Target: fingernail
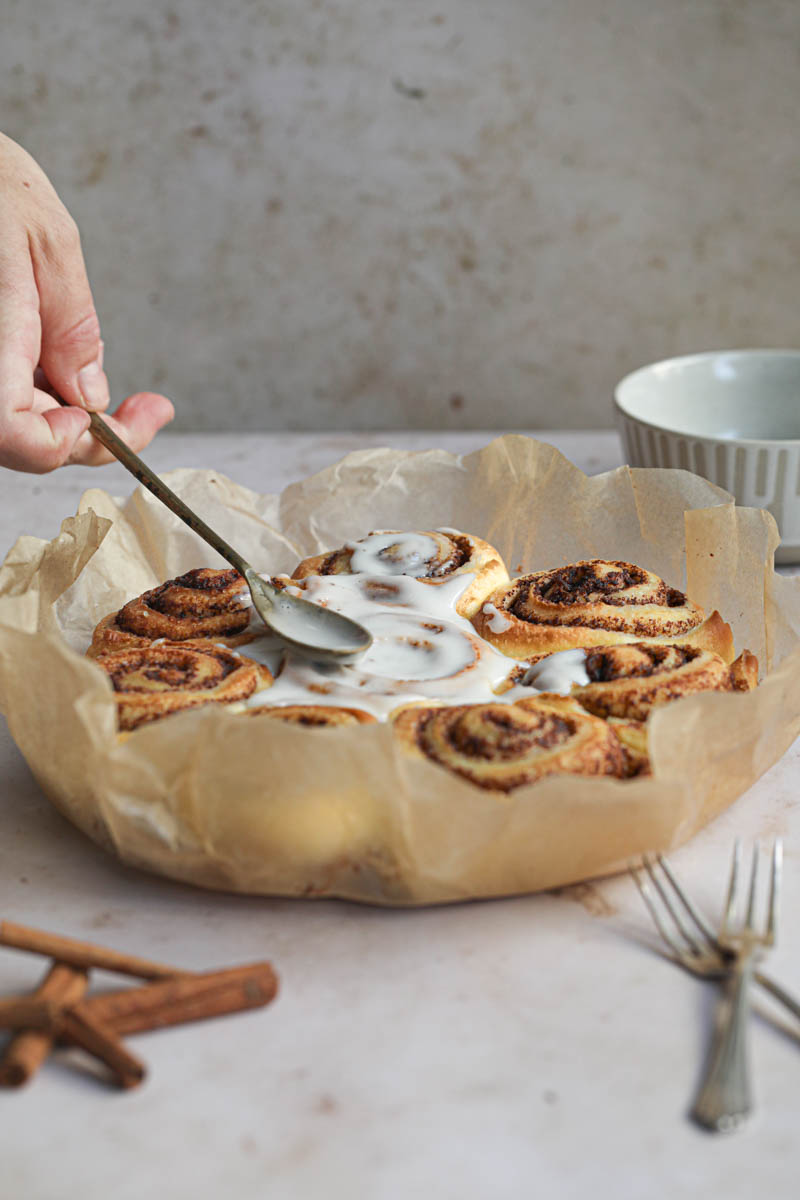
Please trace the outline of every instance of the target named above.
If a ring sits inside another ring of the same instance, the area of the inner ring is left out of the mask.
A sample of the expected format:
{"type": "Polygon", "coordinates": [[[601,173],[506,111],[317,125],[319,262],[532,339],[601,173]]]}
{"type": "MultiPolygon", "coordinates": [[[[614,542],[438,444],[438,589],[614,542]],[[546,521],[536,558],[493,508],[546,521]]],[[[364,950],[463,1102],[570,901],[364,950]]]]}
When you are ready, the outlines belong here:
{"type": "Polygon", "coordinates": [[[99,345],[99,350],[98,354],[97,361],[102,370],[104,363],[104,341],[100,338],[99,345]]]}
{"type": "Polygon", "coordinates": [[[101,410],[107,408],[109,400],[108,384],[103,371],[98,361],[93,361],[80,370],[77,377],[79,389],[86,408],[92,410],[101,410]]]}

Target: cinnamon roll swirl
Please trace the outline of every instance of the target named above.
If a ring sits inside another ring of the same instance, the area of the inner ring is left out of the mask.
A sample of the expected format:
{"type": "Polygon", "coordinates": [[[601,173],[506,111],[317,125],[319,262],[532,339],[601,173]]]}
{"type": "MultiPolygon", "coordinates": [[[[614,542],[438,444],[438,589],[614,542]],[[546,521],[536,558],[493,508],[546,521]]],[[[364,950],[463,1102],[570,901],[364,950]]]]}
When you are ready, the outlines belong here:
{"type": "MultiPolygon", "coordinates": [[[[754,655],[746,649],[729,668],[718,654],[686,645],[665,645],[639,642],[584,650],[586,683],[573,683],[570,697],[591,713],[608,720],[623,748],[628,776],[647,774],[650,770],[648,747],[647,719],[653,709],[683,697],[708,691],[729,692],[752,690],[757,684],[758,662],[754,655]]],[[[545,658],[537,666],[537,670],[549,661],[545,658]]]]}
{"type": "Polygon", "coordinates": [[[701,692],[749,690],[757,684],[758,663],[754,655],[746,650],[730,668],[718,654],[688,645],[657,645],[640,642],[631,644],[600,647],[586,651],[586,671],[589,683],[572,687],[572,696],[588,711],[598,716],[643,721],[654,708],[685,696],[701,692]]]}
{"type": "Polygon", "coordinates": [[[95,660],[109,675],[117,704],[119,729],[127,731],[176,712],[209,704],[228,704],[242,700],[271,685],[272,675],[266,667],[216,643],[199,641],[182,643],[162,642],[101,654],[95,660]]]}
{"type": "Polygon", "coordinates": [[[145,592],[127,603],[117,612],[107,615],[96,627],[87,655],[94,657],[103,653],[146,645],[155,639],[165,638],[171,641],[180,641],[207,638],[232,646],[247,641],[249,636],[246,632],[250,619],[249,593],[242,577],[233,569],[197,568],[145,592]]]}
{"type": "Polygon", "coordinates": [[[444,707],[415,707],[402,710],[393,721],[393,731],[408,752],[430,760],[484,788],[506,792],[553,774],[607,775],[622,777],[626,770],[620,742],[607,723],[588,714],[570,699],[543,697],[510,704],[495,703],[444,707]]]}
{"type": "Polygon", "coordinates": [[[261,705],[244,708],[243,712],[250,716],[276,720],[309,728],[337,728],[361,724],[376,723],[377,717],[362,709],[329,705],[310,704],[261,705]]]}
{"type": "Polygon", "coordinates": [[[528,658],[571,648],[643,641],[687,644],[714,651],[729,663],[733,657],[732,632],[716,611],[706,619],[702,609],[650,571],[623,561],[587,560],[519,577],[498,588],[481,606],[472,621],[479,633],[504,653],[515,658],[528,658]]]}
{"type": "MultiPolygon", "coordinates": [[[[420,532],[376,531],[336,550],[304,559],[293,572],[293,579],[304,579],[314,575],[361,574],[376,577],[405,575],[432,586],[442,585],[459,576],[464,576],[464,588],[455,602],[456,613],[469,619],[477,610],[483,601],[501,584],[508,580],[508,573],[498,551],[479,537],[448,529],[420,532]]],[[[387,579],[383,587],[391,592],[391,584],[387,579]]]]}

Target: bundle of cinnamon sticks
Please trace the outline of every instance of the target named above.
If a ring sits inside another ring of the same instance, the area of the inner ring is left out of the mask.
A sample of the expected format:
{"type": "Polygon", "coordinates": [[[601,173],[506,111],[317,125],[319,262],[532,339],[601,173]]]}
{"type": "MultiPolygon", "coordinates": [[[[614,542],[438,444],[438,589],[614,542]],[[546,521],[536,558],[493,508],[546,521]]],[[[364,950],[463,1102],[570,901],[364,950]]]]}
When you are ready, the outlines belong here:
{"type": "Polygon", "coordinates": [[[137,1086],[145,1077],[145,1064],[127,1049],[122,1036],[263,1006],[273,999],[277,991],[277,977],[268,961],[208,972],[193,973],[95,945],[5,921],[0,923],[0,945],[47,956],[52,961],[43,981],[33,994],[0,999],[0,1029],[13,1033],[0,1058],[0,1086],[17,1087],[29,1081],[58,1042],[80,1047],[107,1065],[112,1080],[123,1089],[137,1086]],[[88,995],[90,970],[99,968],[150,981],[142,986],[88,995]]]}

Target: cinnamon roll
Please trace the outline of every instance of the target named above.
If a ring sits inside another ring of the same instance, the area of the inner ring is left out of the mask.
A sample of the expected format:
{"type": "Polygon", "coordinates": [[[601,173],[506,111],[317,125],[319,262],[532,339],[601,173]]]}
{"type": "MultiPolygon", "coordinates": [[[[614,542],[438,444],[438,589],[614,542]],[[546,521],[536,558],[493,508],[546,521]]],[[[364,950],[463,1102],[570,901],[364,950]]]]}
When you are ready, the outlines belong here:
{"type": "Polygon", "coordinates": [[[756,685],[758,666],[755,656],[747,650],[729,667],[719,655],[688,645],[657,645],[640,642],[631,644],[600,647],[586,651],[585,667],[589,682],[572,688],[572,696],[588,711],[598,716],[643,721],[654,708],[679,698],[700,692],[749,690],[756,685]]]}
{"type": "Polygon", "coordinates": [[[587,560],[519,577],[501,586],[480,607],[472,620],[480,635],[510,657],[526,659],[570,648],[645,641],[686,644],[714,651],[729,663],[733,657],[732,632],[716,611],[706,619],[702,609],[650,571],[623,561],[587,560]]]}
{"type": "MultiPolygon", "coordinates": [[[[628,776],[647,774],[650,770],[648,747],[647,719],[652,710],[682,697],[709,691],[728,692],[752,690],[757,684],[758,664],[756,657],[746,649],[730,667],[717,654],[686,645],[655,645],[651,643],[633,643],[584,650],[586,683],[573,683],[570,696],[592,714],[607,719],[622,744],[628,776]]],[[[539,670],[548,663],[545,658],[535,669],[539,670]]]]}
{"type": "Polygon", "coordinates": [[[183,643],[163,642],[100,654],[95,661],[110,677],[117,704],[119,729],[126,731],[176,712],[213,703],[226,704],[243,700],[271,685],[272,675],[266,667],[216,643],[200,641],[183,643]]]}
{"type": "Polygon", "coordinates": [[[262,705],[243,708],[243,712],[250,716],[272,719],[309,728],[323,727],[328,728],[335,728],[376,722],[377,718],[363,709],[325,705],[310,704],[262,705]]]}
{"type": "Polygon", "coordinates": [[[250,638],[246,632],[250,619],[249,593],[242,577],[234,569],[197,568],[145,592],[127,603],[117,612],[107,615],[96,627],[88,654],[92,658],[103,653],[146,645],[155,639],[165,638],[171,641],[180,641],[207,638],[232,646],[245,642],[250,638]]]}
{"type": "Polygon", "coordinates": [[[393,731],[408,752],[430,760],[484,788],[506,792],[553,774],[608,775],[621,777],[626,773],[621,743],[607,723],[586,713],[574,701],[561,697],[542,697],[509,704],[496,703],[439,707],[415,707],[402,710],[393,721],[393,731]]]}
{"type": "Polygon", "coordinates": [[[372,577],[376,586],[383,585],[380,599],[390,603],[393,589],[391,577],[407,576],[425,584],[440,587],[460,577],[464,585],[455,602],[456,613],[469,618],[477,611],[481,604],[499,585],[508,580],[508,573],[498,551],[481,538],[449,529],[419,532],[376,531],[336,550],[304,559],[292,573],[295,580],[317,575],[363,574],[372,577]]]}

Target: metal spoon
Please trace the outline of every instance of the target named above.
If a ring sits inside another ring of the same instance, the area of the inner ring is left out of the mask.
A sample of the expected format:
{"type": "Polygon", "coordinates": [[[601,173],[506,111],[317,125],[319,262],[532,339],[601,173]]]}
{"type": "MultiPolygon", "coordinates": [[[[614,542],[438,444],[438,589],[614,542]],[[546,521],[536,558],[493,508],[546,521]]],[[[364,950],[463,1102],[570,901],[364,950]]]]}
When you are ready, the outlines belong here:
{"type": "Polygon", "coordinates": [[[317,661],[342,663],[360,656],[372,644],[372,636],[362,625],[332,610],[280,591],[262,579],[250,564],[199,517],[118,437],[97,413],[91,413],[90,431],[137,479],[239,572],[248,584],[254,608],[271,632],[294,650],[317,661]]]}

